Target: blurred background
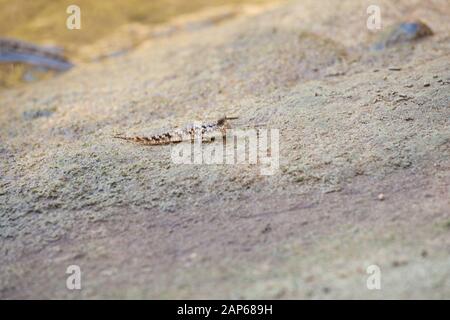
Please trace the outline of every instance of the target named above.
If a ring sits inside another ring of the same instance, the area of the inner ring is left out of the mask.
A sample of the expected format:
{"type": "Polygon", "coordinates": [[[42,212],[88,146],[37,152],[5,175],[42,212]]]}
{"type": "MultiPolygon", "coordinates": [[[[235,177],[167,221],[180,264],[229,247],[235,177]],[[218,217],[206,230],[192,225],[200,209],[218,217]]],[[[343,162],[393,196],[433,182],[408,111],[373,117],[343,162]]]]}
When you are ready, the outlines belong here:
{"type": "MultiPolygon", "coordinates": [[[[79,0],[75,2],[71,0],[37,0],[33,1],[21,0],[0,0],[0,39],[16,39],[48,47],[61,53],[71,61],[80,62],[89,62],[124,52],[150,36],[153,28],[179,16],[210,9],[215,12],[213,19],[219,19],[223,15],[233,14],[233,10],[245,4],[261,4],[276,1],[266,0],[139,0],[122,1],[118,0],[100,1],[79,0]],[[67,7],[74,4],[81,8],[81,30],[71,30],[66,27],[66,20],[70,14],[66,13],[67,7]],[[105,41],[98,43],[101,38],[105,41]]],[[[0,88],[11,87],[24,83],[54,76],[54,70],[15,62],[4,62],[0,64],[0,88]]],[[[0,53],[2,47],[0,41],[0,53]]]]}

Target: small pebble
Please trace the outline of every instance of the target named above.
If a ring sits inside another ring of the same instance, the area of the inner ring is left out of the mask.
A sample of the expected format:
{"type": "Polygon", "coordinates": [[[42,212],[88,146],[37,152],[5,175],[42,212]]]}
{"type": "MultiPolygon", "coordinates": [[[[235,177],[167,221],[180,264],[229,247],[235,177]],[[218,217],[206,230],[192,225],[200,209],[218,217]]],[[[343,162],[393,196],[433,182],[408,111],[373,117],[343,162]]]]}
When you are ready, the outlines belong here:
{"type": "Polygon", "coordinates": [[[392,266],[394,267],[398,267],[406,265],[408,262],[405,260],[395,260],[392,262],[392,266]]]}
{"type": "Polygon", "coordinates": [[[37,118],[46,117],[50,117],[53,113],[53,111],[52,110],[42,109],[31,109],[33,110],[28,110],[23,112],[22,117],[26,120],[32,120],[37,118]]]}
{"type": "Polygon", "coordinates": [[[429,87],[430,85],[430,83],[426,83],[425,82],[424,87],[429,87]]]}
{"type": "Polygon", "coordinates": [[[380,193],[377,198],[378,198],[378,200],[382,201],[386,198],[385,197],[383,193],[380,193]]]}

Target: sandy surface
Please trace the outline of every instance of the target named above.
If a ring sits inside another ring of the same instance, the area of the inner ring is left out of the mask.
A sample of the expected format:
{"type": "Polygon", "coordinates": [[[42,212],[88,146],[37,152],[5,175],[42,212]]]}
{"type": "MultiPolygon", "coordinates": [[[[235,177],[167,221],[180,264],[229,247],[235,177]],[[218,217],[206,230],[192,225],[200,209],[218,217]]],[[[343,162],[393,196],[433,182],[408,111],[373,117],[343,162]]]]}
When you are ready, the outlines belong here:
{"type": "Polygon", "coordinates": [[[450,298],[450,26],[448,22],[450,7],[447,1],[380,1],[384,26],[411,19],[421,19],[436,33],[431,37],[378,52],[368,50],[378,36],[366,29],[366,1],[292,1],[254,14],[240,14],[200,28],[185,29],[146,41],[130,53],[96,63],[84,64],[54,79],[0,92],[0,298],[450,298]],[[262,176],[257,165],[174,165],[170,159],[171,146],[147,147],[112,139],[113,133],[145,134],[195,121],[214,120],[225,114],[240,116],[233,124],[237,129],[259,125],[280,130],[280,167],[274,176],[262,176]],[[82,291],[66,290],[66,268],[73,263],[82,269],[82,291]],[[374,263],[381,268],[382,290],[368,290],[366,267],[374,263]]]}

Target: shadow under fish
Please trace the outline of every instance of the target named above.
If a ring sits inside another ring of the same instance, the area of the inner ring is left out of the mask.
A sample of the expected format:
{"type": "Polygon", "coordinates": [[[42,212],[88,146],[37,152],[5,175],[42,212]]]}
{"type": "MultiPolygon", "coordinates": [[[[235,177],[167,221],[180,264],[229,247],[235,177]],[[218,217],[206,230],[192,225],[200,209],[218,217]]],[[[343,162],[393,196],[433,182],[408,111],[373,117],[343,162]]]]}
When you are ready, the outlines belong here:
{"type": "Polygon", "coordinates": [[[74,66],[67,58],[63,56],[57,48],[49,48],[18,40],[6,38],[0,38],[0,63],[22,63],[59,72],[63,72],[68,70],[74,66]]]}

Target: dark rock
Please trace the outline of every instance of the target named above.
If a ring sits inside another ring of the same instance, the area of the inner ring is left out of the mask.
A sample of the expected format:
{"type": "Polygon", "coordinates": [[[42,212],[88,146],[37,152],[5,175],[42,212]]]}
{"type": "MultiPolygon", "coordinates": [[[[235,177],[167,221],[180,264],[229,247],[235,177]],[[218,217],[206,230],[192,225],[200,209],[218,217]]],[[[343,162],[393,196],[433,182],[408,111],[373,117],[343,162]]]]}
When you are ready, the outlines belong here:
{"type": "Polygon", "coordinates": [[[413,22],[405,22],[397,24],[390,28],[380,36],[378,40],[371,49],[375,50],[381,50],[403,43],[411,42],[428,36],[433,35],[432,30],[424,23],[420,21],[413,22]]]}
{"type": "Polygon", "coordinates": [[[24,63],[49,69],[60,71],[65,71],[73,67],[73,65],[66,57],[61,54],[59,49],[49,48],[14,39],[0,38],[0,63],[24,63]]]}

